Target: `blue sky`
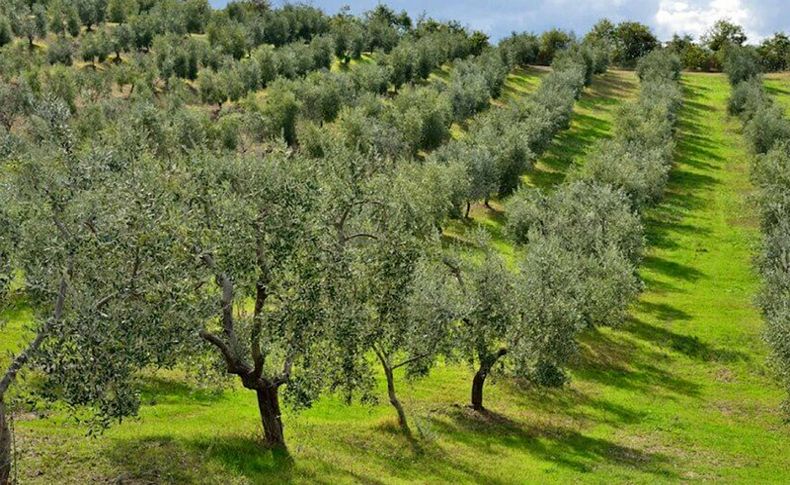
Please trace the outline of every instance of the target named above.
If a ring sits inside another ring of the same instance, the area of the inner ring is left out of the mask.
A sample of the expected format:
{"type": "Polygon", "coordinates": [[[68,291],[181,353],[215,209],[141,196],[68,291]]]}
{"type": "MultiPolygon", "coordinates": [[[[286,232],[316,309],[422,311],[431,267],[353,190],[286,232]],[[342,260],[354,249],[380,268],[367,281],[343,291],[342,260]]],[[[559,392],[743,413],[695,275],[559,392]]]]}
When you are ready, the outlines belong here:
{"type": "MultiPolygon", "coordinates": [[[[513,31],[542,31],[552,27],[557,27],[583,34],[601,17],[607,17],[614,21],[627,19],[639,21],[650,25],[660,38],[667,39],[674,33],[688,33],[698,37],[718,18],[728,18],[744,26],[752,42],[757,41],[778,31],[790,32],[790,0],[509,0],[493,0],[485,1],[463,0],[448,1],[436,0],[390,0],[383,2],[397,10],[405,9],[414,19],[424,12],[429,16],[443,20],[454,19],[472,28],[486,32],[495,40],[513,31]]],[[[363,12],[382,2],[378,0],[314,0],[305,2],[320,8],[329,13],[335,13],[344,5],[349,5],[355,13],[363,12]]],[[[222,7],[226,0],[210,0],[212,5],[222,7]]],[[[273,0],[274,5],[281,5],[283,0],[273,0]]]]}

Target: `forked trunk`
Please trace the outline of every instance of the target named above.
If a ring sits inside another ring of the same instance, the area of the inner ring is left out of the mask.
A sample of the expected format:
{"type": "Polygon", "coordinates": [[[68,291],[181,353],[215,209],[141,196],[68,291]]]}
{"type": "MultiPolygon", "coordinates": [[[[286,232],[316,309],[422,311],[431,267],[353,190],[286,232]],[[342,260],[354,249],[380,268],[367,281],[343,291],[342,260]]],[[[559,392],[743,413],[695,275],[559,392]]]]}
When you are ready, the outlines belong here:
{"type": "Polygon", "coordinates": [[[286,446],[284,438],[283,427],[279,402],[278,387],[273,385],[266,385],[256,390],[260,415],[264,432],[264,442],[267,447],[274,449],[285,450],[286,446]]]}
{"type": "Polygon", "coordinates": [[[0,399],[0,485],[9,485],[10,481],[10,475],[12,463],[11,448],[11,435],[9,425],[5,411],[5,406],[1,397],[0,399]]]}
{"type": "Polygon", "coordinates": [[[398,416],[398,422],[399,426],[404,433],[410,434],[410,430],[404,409],[402,405],[398,399],[395,391],[393,371],[389,366],[383,365],[386,377],[389,401],[396,411],[398,416]]]}

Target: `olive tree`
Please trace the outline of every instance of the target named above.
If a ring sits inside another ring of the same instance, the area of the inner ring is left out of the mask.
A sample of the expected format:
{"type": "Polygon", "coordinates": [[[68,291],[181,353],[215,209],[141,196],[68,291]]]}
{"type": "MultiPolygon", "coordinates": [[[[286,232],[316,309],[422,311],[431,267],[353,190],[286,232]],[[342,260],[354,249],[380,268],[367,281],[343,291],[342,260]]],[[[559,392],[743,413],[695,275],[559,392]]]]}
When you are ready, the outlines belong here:
{"type": "Polygon", "coordinates": [[[170,238],[166,223],[162,220],[164,197],[153,185],[159,183],[161,172],[158,162],[142,157],[128,159],[108,146],[81,148],[71,129],[70,110],[57,99],[40,102],[31,120],[35,130],[35,142],[3,159],[0,181],[6,221],[16,230],[0,232],[0,248],[9,248],[10,267],[21,271],[21,291],[33,310],[28,324],[34,334],[0,375],[0,483],[7,484],[10,465],[8,421],[5,412],[5,400],[21,372],[32,367],[41,372],[47,384],[41,387],[45,397],[61,399],[72,405],[89,405],[96,415],[95,425],[102,426],[136,412],[140,401],[132,383],[135,370],[152,365],[160,365],[176,354],[183,332],[177,329],[180,312],[170,305],[172,292],[160,285],[167,278],[181,279],[169,259],[170,238]]]}
{"type": "Polygon", "coordinates": [[[763,279],[758,301],[766,322],[765,338],[772,350],[772,365],[788,391],[788,397],[783,406],[790,417],[790,330],[787,301],[790,290],[790,269],[786,256],[790,250],[790,227],[788,227],[788,213],[790,213],[790,181],[788,177],[790,162],[790,143],[786,140],[777,144],[766,154],[758,157],[753,164],[752,173],[756,184],[759,188],[757,196],[761,214],[761,224],[764,234],[758,261],[758,265],[763,279]]]}
{"type": "Polygon", "coordinates": [[[615,326],[625,321],[627,307],[641,289],[636,270],[640,261],[644,244],[643,229],[638,214],[634,212],[625,194],[608,186],[597,183],[575,182],[561,187],[550,195],[534,190],[521,190],[508,203],[508,232],[518,243],[530,245],[550,237],[556,237],[563,250],[577,258],[577,282],[580,292],[577,297],[586,326],[610,325],[615,326]]]}
{"type": "Polygon", "coordinates": [[[207,155],[186,159],[181,180],[172,189],[181,203],[179,209],[185,248],[190,247],[194,255],[183,263],[193,265],[194,282],[189,285],[196,290],[189,300],[192,307],[190,313],[201,337],[217,350],[229,374],[237,376],[244,387],[256,395],[266,446],[285,451],[280,394],[281,386],[286,386],[287,396],[295,405],[307,405],[315,395],[324,362],[322,346],[324,300],[322,296],[322,253],[319,249],[320,225],[314,220],[319,213],[316,197],[318,192],[307,164],[299,159],[276,153],[261,160],[250,157],[222,158],[207,155]],[[248,301],[255,301],[252,310],[246,311],[248,301]]]}
{"type": "Polygon", "coordinates": [[[14,79],[9,82],[0,80],[0,123],[7,131],[11,131],[11,129],[18,117],[28,112],[32,101],[32,93],[27,83],[22,79],[14,79]]]}
{"type": "Polygon", "coordinates": [[[197,84],[201,99],[204,103],[211,104],[216,104],[220,110],[223,104],[227,101],[228,97],[227,87],[222,76],[209,68],[203,68],[197,74],[197,84]]]}
{"type": "Polygon", "coordinates": [[[727,74],[730,83],[734,86],[759,75],[762,70],[761,61],[757,50],[752,47],[746,46],[731,46],[726,49],[726,55],[724,63],[724,70],[727,74]]]}
{"type": "Polygon", "coordinates": [[[496,193],[499,184],[500,174],[496,159],[490,150],[477,144],[471,144],[464,141],[453,141],[444,145],[431,154],[429,160],[448,166],[458,166],[463,172],[463,176],[454,182],[454,189],[459,196],[460,200],[454,200],[455,204],[466,204],[464,214],[468,219],[472,203],[480,200],[488,201],[490,197],[496,193]]]}
{"type": "Polygon", "coordinates": [[[17,36],[27,38],[29,48],[33,50],[35,38],[44,38],[48,31],[48,24],[46,16],[46,11],[42,4],[36,3],[32,7],[26,3],[19,2],[14,7],[14,15],[12,18],[12,29],[17,36]]]}
{"type": "Polygon", "coordinates": [[[367,357],[371,351],[380,364],[386,378],[389,401],[396,411],[400,428],[406,433],[410,433],[405,411],[396,394],[394,371],[404,366],[410,378],[426,374],[441,351],[449,326],[457,318],[457,286],[438,260],[438,224],[444,211],[445,197],[423,182],[429,177],[424,167],[403,162],[393,169],[372,167],[364,156],[343,156],[339,159],[331,155],[326,160],[332,167],[322,177],[336,193],[329,216],[335,226],[330,277],[334,282],[331,312],[351,330],[340,331],[338,346],[347,350],[344,360],[354,363],[353,372],[342,376],[342,385],[348,393],[358,390],[367,391],[364,384],[372,382],[373,376],[367,357]],[[354,171],[365,175],[355,177],[354,171]]]}
{"type": "Polygon", "coordinates": [[[79,17],[82,23],[86,28],[88,32],[92,31],[92,27],[104,22],[107,11],[107,0],[75,0],[76,6],[79,17]]]}
{"type": "Polygon", "coordinates": [[[462,356],[471,364],[477,366],[472,382],[471,393],[471,407],[477,411],[483,411],[484,386],[487,378],[498,361],[509,353],[508,338],[515,333],[511,330],[518,321],[518,304],[515,290],[516,286],[515,277],[500,258],[490,248],[486,248],[482,264],[463,266],[449,261],[448,263],[462,287],[466,304],[461,322],[455,329],[454,341],[462,356]]]}

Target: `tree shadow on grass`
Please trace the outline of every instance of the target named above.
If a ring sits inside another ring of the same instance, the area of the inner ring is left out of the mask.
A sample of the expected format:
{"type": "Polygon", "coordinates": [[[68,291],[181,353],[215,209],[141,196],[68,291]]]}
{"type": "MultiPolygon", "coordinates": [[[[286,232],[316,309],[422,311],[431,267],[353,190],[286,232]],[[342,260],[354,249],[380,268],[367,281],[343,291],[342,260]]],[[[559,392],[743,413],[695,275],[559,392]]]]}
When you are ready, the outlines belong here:
{"type": "Polygon", "coordinates": [[[644,394],[656,394],[662,391],[687,396],[698,396],[701,388],[697,383],[677,376],[656,365],[667,358],[662,352],[646,348],[629,338],[607,332],[589,331],[583,337],[580,347],[578,362],[571,367],[574,375],[588,381],[593,381],[608,386],[635,391],[644,394]]]}
{"type": "Polygon", "coordinates": [[[513,450],[522,451],[563,468],[578,472],[589,472],[603,462],[636,469],[643,472],[666,478],[676,476],[667,466],[670,461],[667,456],[657,453],[653,453],[622,445],[607,440],[586,435],[573,428],[546,423],[534,424],[526,424],[515,421],[492,411],[475,412],[465,408],[457,407],[446,412],[444,416],[437,416],[432,421],[432,426],[443,434],[471,448],[495,452],[496,448],[503,446],[513,450]]]}
{"type": "Polygon", "coordinates": [[[223,396],[221,389],[201,388],[194,387],[190,383],[158,375],[147,375],[141,378],[140,384],[141,396],[142,402],[148,405],[153,405],[169,403],[177,403],[186,401],[195,402],[207,405],[221,400],[223,396]]]}
{"type": "Polygon", "coordinates": [[[673,279],[693,282],[698,280],[704,276],[704,273],[694,267],[680,263],[654,255],[648,255],[643,260],[643,267],[657,273],[659,273],[673,279]]]}
{"type": "Polygon", "coordinates": [[[775,85],[767,84],[765,84],[765,88],[769,93],[771,96],[775,96],[790,95],[790,90],[784,89],[775,85]]]}
{"type": "Polygon", "coordinates": [[[111,482],[121,484],[160,483],[186,484],[231,482],[230,476],[241,474],[249,478],[255,483],[260,483],[260,477],[267,477],[267,483],[291,483],[293,462],[279,454],[263,448],[259,440],[237,436],[221,436],[191,440],[178,439],[168,435],[155,435],[137,439],[115,441],[109,452],[109,458],[114,465],[123,472],[111,482]]]}
{"type": "Polygon", "coordinates": [[[569,419],[577,423],[591,423],[595,425],[606,424],[616,427],[640,422],[651,413],[647,410],[630,408],[602,398],[590,396],[574,386],[565,386],[557,388],[539,386],[526,380],[514,379],[506,379],[497,384],[503,386],[517,401],[519,409],[523,409],[529,412],[536,410],[549,415],[556,414],[569,419]]]}
{"type": "Polygon", "coordinates": [[[724,363],[737,362],[747,362],[751,360],[749,355],[740,351],[716,347],[702,341],[696,336],[677,333],[667,328],[649,324],[637,319],[632,319],[631,323],[623,329],[641,340],[650,342],[654,345],[680,353],[687,357],[705,362],[715,361],[724,363]]]}

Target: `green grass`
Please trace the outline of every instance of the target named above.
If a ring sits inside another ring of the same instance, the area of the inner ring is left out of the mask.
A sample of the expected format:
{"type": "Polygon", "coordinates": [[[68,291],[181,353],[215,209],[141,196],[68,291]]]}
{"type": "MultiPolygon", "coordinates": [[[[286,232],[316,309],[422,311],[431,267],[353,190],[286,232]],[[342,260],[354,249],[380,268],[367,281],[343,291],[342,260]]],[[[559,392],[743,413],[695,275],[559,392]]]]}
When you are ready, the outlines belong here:
{"type": "MultiPolygon", "coordinates": [[[[259,431],[254,395],[240,389],[216,394],[199,389],[173,373],[146,379],[145,403],[140,418],[114,427],[97,439],[84,438],[85,429],[55,413],[45,419],[21,418],[17,428],[21,459],[20,477],[27,483],[84,483],[90,481],[136,483],[546,483],[646,483],[711,480],[726,483],[790,483],[790,428],[781,423],[777,408],[783,395],[765,367],[766,349],[760,339],[762,324],[752,301],[758,282],[750,263],[759,236],[752,209],[745,203],[749,194],[748,159],[736,120],[726,118],[727,82],[722,75],[692,74],[683,77],[687,103],[682,112],[676,161],[665,201],[646,215],[650,248],[642,273],[648,287],[633,309],[633,318],[621,330],[606,329],[586,335],[568,387],[550,391],[522,387],[516,381],[500,380],[487,387],[488,414],[482,417],[465,409],[472,372],[464,366],[441,366],[429,378],[409,384],[399,380],[399,392],[420,438],[410,441],[394,431],[395,421],[390,406],[347,406],[329,396],[301,414],[285,413],[286,431],[295,463],[286,467],[256,445],[259,431]]],[[[632,95],[636,86],[629,74],[613,73],[612,78],[628,80],[629,87],[610,92],[592,86],[574,116],[574,126],[541,163],[557,175],[542,177],[540,185],[558,183],[571,164],[582,163],[591,140],[608,135],[612,109],[620,98],[632,95]]]]}
{"type": "Polygon", "coordinates": [[[785,72],[783,73],[770,73],[766,75],[764,83],[769,93],[784,107],[787,114],[790,115],[790,73],[785,72]]]}

